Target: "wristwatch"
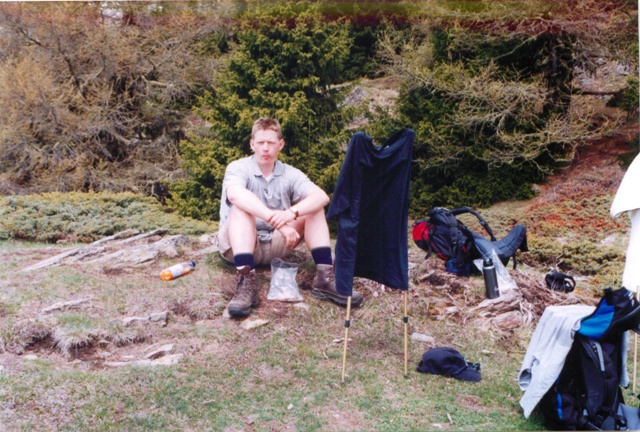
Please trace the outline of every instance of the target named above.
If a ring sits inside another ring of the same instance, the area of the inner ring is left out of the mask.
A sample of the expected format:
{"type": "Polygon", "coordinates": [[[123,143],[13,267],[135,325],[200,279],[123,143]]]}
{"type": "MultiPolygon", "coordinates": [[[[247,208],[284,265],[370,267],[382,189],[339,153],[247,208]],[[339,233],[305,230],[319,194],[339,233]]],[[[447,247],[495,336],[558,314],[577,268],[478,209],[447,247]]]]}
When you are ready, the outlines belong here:
{"type": "Polygon", "coordinates": [[[295,215],[294,220],[298,220],[297,219],[299,216],[299,211],[292,206],[287,210],[289,210],[295,215]]]}

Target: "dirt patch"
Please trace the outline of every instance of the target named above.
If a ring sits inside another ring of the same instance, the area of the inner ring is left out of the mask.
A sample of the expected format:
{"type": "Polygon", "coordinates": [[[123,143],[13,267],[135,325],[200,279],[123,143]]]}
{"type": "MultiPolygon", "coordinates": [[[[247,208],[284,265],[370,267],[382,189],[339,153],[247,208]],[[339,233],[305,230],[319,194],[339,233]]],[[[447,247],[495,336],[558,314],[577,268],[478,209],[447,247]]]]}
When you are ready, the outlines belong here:
{"type": "Polygon", "coordinates": [[[488,413],[492,411],[484,405],[480,397],[473,395],[467,394],[463,396],[456,396],[456,401],[457,405],[464,406],[475,412],[484,413],[488,413]]]}
{"type": "Polygon", "coordinates": [[[587,145],[580,147],[575,157],[567,167],[559,170],[552,176],[548,177],[546,183],[539,185],[540,191],[539,197],[533,200],[533,205],[548,202],[555,202],[570,198],[575,199],[583,196],[590,197],[596,192],[615,193],[624,175],[624,170],[621,166],[620,157],[638,150],[637,143],[639,128],[638,122],[629,122],[612,136],[593,141],[587,145]]]}
{"type": "Polygon", "coordinates": [[[331,423],[324,425],[323,430],[330,432],[336,432],[362,430],[368,424],[365,420],[364,414],[360,411],[352,410],[345,411],[334,407],[328,407],[314,414],[323,418],[330,419],[331,423]]]}

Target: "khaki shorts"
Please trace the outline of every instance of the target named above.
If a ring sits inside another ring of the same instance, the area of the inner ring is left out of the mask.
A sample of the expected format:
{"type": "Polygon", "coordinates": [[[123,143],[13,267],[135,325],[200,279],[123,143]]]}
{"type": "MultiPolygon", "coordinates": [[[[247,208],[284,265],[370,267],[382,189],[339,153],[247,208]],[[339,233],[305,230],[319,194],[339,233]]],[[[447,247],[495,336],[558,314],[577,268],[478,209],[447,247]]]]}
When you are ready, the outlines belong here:
{"type": "MultiPolygon", "coordinates": [[[[254,261],[256,265],[269,265],[274,258],[281,258],[292,252],[286,246],[284,237],[278,230],[273,230],[271,242],[262,243],[256,238],[254,254],[254,261]]],[[[230,263],[234,263],[233,258],[234,254],[231,247],[228,236],[228,231],[225,224],[221,228],[217,235],[218,246],[221,256],[230,263]]]]}

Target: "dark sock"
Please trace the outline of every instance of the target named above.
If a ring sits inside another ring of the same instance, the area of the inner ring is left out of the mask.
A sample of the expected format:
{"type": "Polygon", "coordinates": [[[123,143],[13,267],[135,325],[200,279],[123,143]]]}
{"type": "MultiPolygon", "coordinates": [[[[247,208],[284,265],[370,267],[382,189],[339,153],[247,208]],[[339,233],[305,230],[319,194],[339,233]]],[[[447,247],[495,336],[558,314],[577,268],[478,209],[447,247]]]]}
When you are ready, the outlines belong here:
{"type": "Polygon", "coordinates": [[[233,256],[234,262],[237,268],[241,268],[248,265],[253,270],[255,267],[253,254],[247,253],[241,253],[243,254],[238,254],[233,256]]]}
{"type": "Polygon", "coordinates": [[[328,247],[320,247],[312,249],[311,252],[313,259],[316,264],[324,264],[331,265],[333,264],[332,257],[331,248],[327,246],[328,247]]]}

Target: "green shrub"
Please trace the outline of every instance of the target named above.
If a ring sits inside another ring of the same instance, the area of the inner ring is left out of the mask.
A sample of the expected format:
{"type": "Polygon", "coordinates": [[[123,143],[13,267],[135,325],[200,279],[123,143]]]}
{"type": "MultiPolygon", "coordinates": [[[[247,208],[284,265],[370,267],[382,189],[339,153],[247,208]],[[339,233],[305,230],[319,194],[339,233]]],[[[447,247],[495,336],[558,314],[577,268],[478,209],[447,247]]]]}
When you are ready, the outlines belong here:
{"type": "Polygon", "coordinates": [[[54,243],[61,240],[68,241],[90,242],[129,229],[135,229],[145,232],[160,228],[167,228],[170,232],[194,235],[210,232],[213,226],[205,222],[183,217],[167,212],[167,208],[158,203],[155,199],[130,193],[113,194],[109,193],[53,193],[37,195],[13,196],[0,198],[0,240],[14,239],[54,243]]]}
{"type": "Polygon", "coordinates": [[[182,141],[181,148],[183,161],[182,168],[189,178],[168,185],[171,192],[168,205],[177,209],[181,215],[200,220],[208,220],[217,219],[220,205],[220,196],[225,169],[229,162],[242,157],[243,153],[239,148],[224,145],[214,138],[193,136],[188,140],[182,141]]]}
{"type": "MultiPolygon", "coordinates": [[[[436,23],[426,20],[423,27],[413,26],[407,32],[389,28],[379,40],[381,63],[387,65],[385,70],[403,83],[397,102],[397,112],[393,124],[406,125],[416,131],[412,177],[412,213],[417,216],[434,206],[443,205],[449,206],[464,205],[484,207],[502,200],[526,199],[532,196],[532,184],[539,182],[572,157],[574,150],[588,140],[602,137],[609,126],[575,110],[569,110],[573,69],[572,59],[575,36],[566,31],[559,34],[541,33],[534,37],[482,27],[471,29],[442,22],[436,23]]],[[[390,122],[377,113],[371,116],[371,122],[383,121],[385,130],[390,122]]]]}
{"type": "Polygon", "coordinates": [[[352,40],[344,19],[324,20],[320,12],[320,4],[290,3],[248,4],[234,36],[236,47],[228,59],[226,69],[218,78],[216,87],[201,98],[197,113],[211,123],[211,136],[181,142],[183,169],[192,177],[171,185],[171,203],[181,214],[196,217],[217,217],[220,191],[225,167],[229,161],[249,153],[249,141],[254,120],[265,115],[276,117],[281,123],[286,144],[281,159],[304,171],[313,181],[328,185],[336,181],[325,174],[336,175],[335,165],[341,158],[340,143],[349,119],[350,110],[341,110],[338,105],[349,88],[334,86],[344,80],[343,73],[351,52],[352,40]]]}
{"type": "Polygon", "coordinates": [[[639,105],[640,89],[638,78],[632,77],[627,80],[627,86],[606,105],[613,106],[617,106],[626,112],[629,118],[637,114],[639,105]]]}

